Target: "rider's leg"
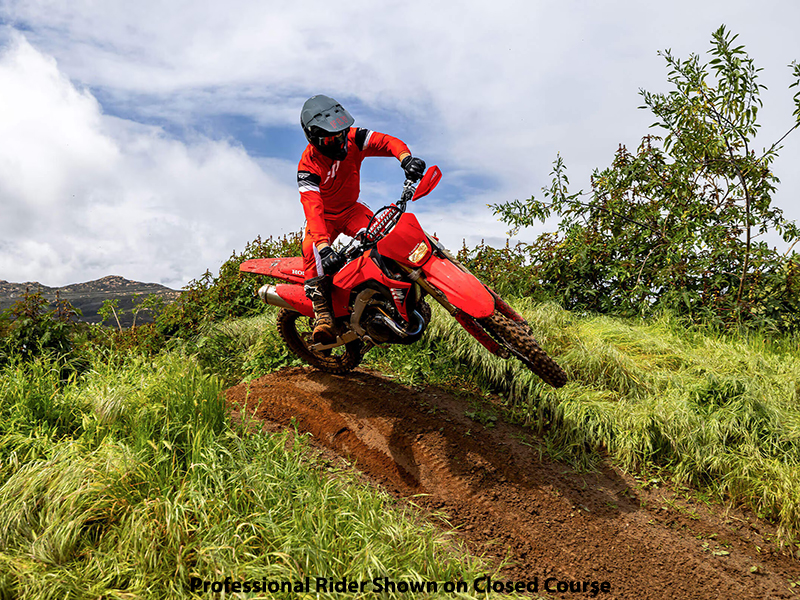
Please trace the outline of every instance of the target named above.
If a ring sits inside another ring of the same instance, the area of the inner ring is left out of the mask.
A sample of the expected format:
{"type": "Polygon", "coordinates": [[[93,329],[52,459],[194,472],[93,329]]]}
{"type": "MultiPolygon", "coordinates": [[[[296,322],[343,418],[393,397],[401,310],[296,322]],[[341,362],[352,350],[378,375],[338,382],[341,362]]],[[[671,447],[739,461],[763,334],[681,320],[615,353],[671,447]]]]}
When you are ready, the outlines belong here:
{"type": "Polygon", "coordinates": [[[340,228],[341,232],[349,236],[354,237],[359,233],[366,229],[373,215],[372,211],[365,205],[360,202],[356,202],[340,219],[337,224],[340,228]]]}
{"type": "MultiPolygon", "coordinates": [[[[313,336],[315,343],[329,344],[336,340],[336,334],[331,306],[331,277],[323,274],[319,253],[307,230],[302,245],[305,274],[305,289],[306,295],[312,302],[315,314],[315,325],[313,336]]],[[[326,219],[331,241],[335,240],[339,233],[344,233],[350,236],[354,236],[362,230],[366,228],[373,214],[367,206],[358,202],[345,212],[334,219],[326,219]]]]}
{"type": "Polygon", "coordinates": [[[337,338],[335,330],[330,302],[330,277],[323,275],[310,279],[306,279],[304,287],[306,296],[311,300],[315,315],[315,325],[313,333],[313,339],[315,343],[328,344],[335,342],[337,338]]]}
{"type": "Polygon", "coordinates": [[[304,260],[305,278],[304,288],[307,297],[311,300],[315,315],[315,326],[312,336],[315,343],[331,344],[336,340],[336,334],[331,307],[330,286],[330,277],[324,275],[318,250],[313,243],[307,231],[302,244],[302,252],[304,260]]]}

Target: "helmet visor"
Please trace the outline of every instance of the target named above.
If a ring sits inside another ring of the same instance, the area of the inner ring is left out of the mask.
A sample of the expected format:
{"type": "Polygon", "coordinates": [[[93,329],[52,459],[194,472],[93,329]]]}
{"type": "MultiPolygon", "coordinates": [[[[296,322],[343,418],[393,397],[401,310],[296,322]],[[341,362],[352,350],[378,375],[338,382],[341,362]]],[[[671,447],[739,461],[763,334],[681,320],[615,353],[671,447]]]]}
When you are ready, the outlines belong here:
{"type": "Polygon", "coordinates": [[[319,137],[319,145],[325,147],[340,147],[344,145],[350,128],[344,130],[335,134],[322,137],[319,137]]]}

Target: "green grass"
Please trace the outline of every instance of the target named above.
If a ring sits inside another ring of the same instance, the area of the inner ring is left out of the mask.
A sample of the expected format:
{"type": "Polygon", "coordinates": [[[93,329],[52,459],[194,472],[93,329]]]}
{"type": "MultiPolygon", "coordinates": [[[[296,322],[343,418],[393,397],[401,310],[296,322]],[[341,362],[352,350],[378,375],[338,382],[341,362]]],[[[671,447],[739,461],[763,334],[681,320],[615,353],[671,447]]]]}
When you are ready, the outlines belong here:
{"type": "MultiPolygon", "coordinates": [[[[382,370],[407,385],[437,384],[473,393],[500,392],[513,416],[543,435],[550,454],[587,469],[607,456],[626,470],[666,469],[676,483],[686,484],[717,499],[745,505],[779,524],[783,540],[797,539],[800,526],[800,448],[800,340],[795,336],[776,340],[752,334],[745,336],[723,335],[691,329],[668,315],[645,321],[572,314],[552,304],[537,305],[525,300],[514,300],[513,305],[527,318],[542,346],[568,371],[570,382],[558,391],[544,384],[517,361],[494,358],[443,311],[434,306],[434,320],[422,341],[412,346],[379,347],[368,352],[364,365],[382,370]]],[[[275,333],[270,314],[208,330],[206,346],[216,348],[234,364],[248,365],[241,373],[251,377],[292,360],[275,333]]],[[[465,411],[475,408],[465,400],[465,411]]]]}
{"type": "MultiPolygon", "coordinates": [[[[60,366],[46,361],[9,365],[0,370],[0,598],[188,598],[190,577],[219,580],[299,579],[307,575],[368,580],[375,576],[443,581],[470,580],[486,567],[445,536],[385,495],[361,485],[347,469],[328,472],[317,465],[302,436],[257,434],[230,422],[220,392],[225,385],[295,363],[274,331],[274,310],[261,316],[211,326],[184,351],[174,350],[151,359],[97,355],[91,370],[64,383],[60,366]]],[[[715,498],[745,504],[779,524],[784,541],[796,538],[800,524],[800,435],[798,338],[725,337],[689,329],[668,316],[644,322],[571,314],[554,306],[515,301],[542,344],[570,374],[570,383],[554,391],[516,362],[494,358],[440,309],[424,339],[414,346],[378,348],[371,351],[365,365],[380,368],[408,385],[444,384],[455,390],[500,392],[513,417],[542,433],[552,454],[586,467],[607,456],[626,469],[647,471],[652,467],[715,498]]],[[[465,410],[488,418],[465,394],[465,410]]]]}
{"type": "Polygon", "coordinates": [[[264,313],[255,317],[245,318],[207,325],[195,341],[191,342],[191,347],[204,369],[221,377],[225,384],[229,385],[258,376],[284,366],[302,364],[294,355],[290,354],[277,333],[276,322],[277,309],[269,307],[264,313]]]}
{"type": "Polygon", "coordinates": [[[524,300],[513,303],[531,324],[540,343],[567,371],[571,381],[559,391],[550,388],[515,361],[504,361],[490,355],[455,322],[438,311],[425,342],[427,355],[442,348],[440,360],[465,369],[476,383],[503,394],[515,417],[545,434],[549,446],[566,459],[587,467],[604,452],[625,469],[667,468],[674,480],[713,493],[717,498],[748,505],[761,515],[777,521],[784,539],[796,538],[800,527],[800,392],[800,361],[797,337],[774,341],[759,336],[739,337],[693,331],[669,316],[643,322],[596,316],[576,316],[553,305],[535,305],[524,300]]]}
{"type": "Polygon", "coordinates": [[[62,383],[57,366],[40,360],[29,365],[11,365],[0,371],[0,598],[188,598],[190,577],[208,580],[293,580],[314,576],[369,580],[376,576],[441,581],[470,580],[487,567],[464,552],[455,542],[382,493],[358,483],[347,469],[327,473],[318,467],[302,435],[252,433],[230,423],[221,394],[221,379],[204,373],[196,358],[174,351],[149,360],[136,359],[114,364],[98,362],[83,377],[62,383]]]}

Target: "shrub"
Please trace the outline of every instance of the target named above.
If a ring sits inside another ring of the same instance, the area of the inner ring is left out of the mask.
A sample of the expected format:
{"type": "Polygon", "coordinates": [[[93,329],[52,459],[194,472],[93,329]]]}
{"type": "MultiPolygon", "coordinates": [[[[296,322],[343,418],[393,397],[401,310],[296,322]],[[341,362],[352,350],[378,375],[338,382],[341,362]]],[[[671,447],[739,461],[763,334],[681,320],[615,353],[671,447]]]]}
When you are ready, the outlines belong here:
{"type": "Polygon", "coordinates": [[[239,254],[234,251],[228,260],[220,267],[219,273],[215,278],[209,270],[200,278],[192,281],[185,287],[176,301],[165,306],[155,319],[156,329],[164,335],[181,337],[185,338],[197,335],[205,324],[234,317],[251,316],[262,313],[265,307],[256,294],[264,278],[249,274],[244,274],[239,271],[239,266],[244,260],[284,256],[295,256],[300,254],[301,234],[296,233],[280,238],[270,238],[263,240],[259,237],[248,243],[243,251],[239,254]]]}
{"type": "Polygon", "coordinates": [[[75,321],[80,311],[57,295],[54,307],[50,310],[45,310],[49,304],[40,291],[32,293],[27,289],[22,298],[0,315],[0,364],[15,361],[28,362],[39,356],[47,355],[61,363],[64,377],[70,372],[82,370],[86,363],[85,358],[77,348],[76,339],[80,336],[81,326],[75,321]]]}

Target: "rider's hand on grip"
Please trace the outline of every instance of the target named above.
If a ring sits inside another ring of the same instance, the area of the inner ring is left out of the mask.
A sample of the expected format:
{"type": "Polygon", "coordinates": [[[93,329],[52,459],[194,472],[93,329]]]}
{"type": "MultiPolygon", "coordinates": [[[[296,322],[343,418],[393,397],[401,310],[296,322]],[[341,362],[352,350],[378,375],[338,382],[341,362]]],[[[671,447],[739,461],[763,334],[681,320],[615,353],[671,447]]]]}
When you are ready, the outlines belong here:
{"type": "Polygon", "coordinates": [[[326,246],[319,250],[319,255],[321,260],[323,271],[325,275],[331,275],[340,269],[344,262],[344,257],[329,246],[326,246]]]}
{"type": "Polygon", "coordinates": [[[405,172],[406,178],[414,182],[420,180],[424,174],[426,166],[425,161],[419,158],[413,157],[410,155],[403,159],[401,166],[405,172]]]}

